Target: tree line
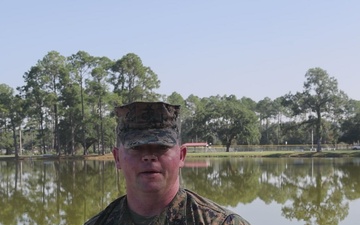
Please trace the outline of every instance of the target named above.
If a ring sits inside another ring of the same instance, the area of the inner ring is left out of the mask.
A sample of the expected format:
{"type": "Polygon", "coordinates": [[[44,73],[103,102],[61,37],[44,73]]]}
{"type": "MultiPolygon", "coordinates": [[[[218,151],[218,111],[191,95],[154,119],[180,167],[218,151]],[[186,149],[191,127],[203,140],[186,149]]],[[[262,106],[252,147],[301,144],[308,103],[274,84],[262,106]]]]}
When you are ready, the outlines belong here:
{"type": "Polygon", "coordinates": [[[302,92],[289,93],[275,99],[265,98],[257,102],[247,97],[238,98],[234,95],[219,95],[201,98],[192,94],[186,98],[175,92],[168,96],[156,92],[161,83],[157,75],[150,67],[143,65],[141,58],[132,52],[115,61],[105,57],[95,57],[84,51],[80,51],[68,57],[62,56],[58,51],[50,51],[23,75],[24,85],[14,89],[5,84],[0,84],[0,148],[9,154],[19,155],[20,151],[37,151],[44,154],[54,150],[57,154],[87,154],[91,152],[103,154],[116,143],[115,129],[117,122],[113,111],[114,107],[135,101],[163,101],[173,104],[179,104],[182,108],[182,142],[205,142],[225,146],[228,152],[231,145],[259,145],[304,144],[315,143],[317,151],[321,151],[321,144],[336,144],[340,142],[349,144],[358,143],[360,139],[360,101],[349,98],[338,86],[337,80],[321,68],[311,68],[305,74],[305,80],[302,92]]]}

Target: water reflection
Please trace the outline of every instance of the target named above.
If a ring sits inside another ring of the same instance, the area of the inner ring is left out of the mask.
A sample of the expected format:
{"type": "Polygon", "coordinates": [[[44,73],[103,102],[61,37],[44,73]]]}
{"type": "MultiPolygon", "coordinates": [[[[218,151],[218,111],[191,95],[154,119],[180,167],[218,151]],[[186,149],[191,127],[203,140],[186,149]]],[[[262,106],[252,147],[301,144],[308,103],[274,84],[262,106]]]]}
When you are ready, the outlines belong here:
{"type": "MultiPolygon", "coordinates": [[[[273,204],[281,204],[281,216],[290,223],[300,220],[300,224],[340,224],[349,214],[350,202],[360,198],[360,159],[266,159],[260,158],[250,159],[238,158],[226,159],[222,158],[208,159],[188,158],[186,165],[181,172],[181,182],[183,186],[217,202],[226,207],[234,208],[240,204],[247,204],[242,207],[250,207],[255,201],[262,200],[269,208],[273,204]]],[[[81,224],[90,217],[100,211],[114,199],[125,193],[125,187],[122,175],[117,172],[112,161],[82,161],[62,160],[60,161],[21,161],[17,163],[13,161],[0,161],[0,203],[2,208],[0,212],[0,224],[8,225],[15,224],[81,224]]],[[[358,223],[360,215],[354,221],[350,221],[350,225],[358,223]]],[[[242,215],[251,221],[251,215],[242,215]]],[[[255,215],[266,209],[259,208],[255,215]]]]}
{"type": "Polygon", "coordinates": [[[0,212],[0,223],[5,225],[12,224],[81,224],[91,215],[99,211],[107,205],[110,201],[118,196],[119,192],[116,191],[117,184],[120,183],[112,162],[84,161],[21,161],[17,163],[10,161],[0,161],[0,198],[2,209],[0,212]]]}

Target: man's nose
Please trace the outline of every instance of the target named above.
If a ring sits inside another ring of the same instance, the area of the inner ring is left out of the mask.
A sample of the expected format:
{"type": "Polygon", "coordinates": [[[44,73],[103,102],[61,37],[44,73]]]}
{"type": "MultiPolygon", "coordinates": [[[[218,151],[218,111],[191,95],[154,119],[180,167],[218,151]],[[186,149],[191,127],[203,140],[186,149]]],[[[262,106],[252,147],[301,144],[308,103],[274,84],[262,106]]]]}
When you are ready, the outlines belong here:
{"type": "Polygon", "coordinates": [[[156,155],[152,154],[147,154],[142,157],[142,161],[147,162],[154,162],[158,160],[158,157],[156,155]]]}

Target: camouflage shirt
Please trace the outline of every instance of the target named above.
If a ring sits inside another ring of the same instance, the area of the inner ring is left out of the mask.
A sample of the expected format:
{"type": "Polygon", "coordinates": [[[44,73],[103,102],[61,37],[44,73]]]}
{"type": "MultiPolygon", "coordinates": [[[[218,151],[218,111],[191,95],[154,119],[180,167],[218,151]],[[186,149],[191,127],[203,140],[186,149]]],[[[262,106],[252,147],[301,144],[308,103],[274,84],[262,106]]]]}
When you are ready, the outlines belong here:
{"type": "MultiPolygon", "coordinates": [[[[195,193],[185,189],[180,189],[172,201],[163,211],[160,215],[156,216],[150,224],[155,225],[206,225],[210,224],[215,225],[251,225],[240,216],[226,209],[211,201],[200,196],[195,193]]],[[[122,196],[113,202],[103,211],[85,223],[84,225],[119,225],[117,224],[135,225],[132,219],[127,203],[126,196],[122,196]]]]}

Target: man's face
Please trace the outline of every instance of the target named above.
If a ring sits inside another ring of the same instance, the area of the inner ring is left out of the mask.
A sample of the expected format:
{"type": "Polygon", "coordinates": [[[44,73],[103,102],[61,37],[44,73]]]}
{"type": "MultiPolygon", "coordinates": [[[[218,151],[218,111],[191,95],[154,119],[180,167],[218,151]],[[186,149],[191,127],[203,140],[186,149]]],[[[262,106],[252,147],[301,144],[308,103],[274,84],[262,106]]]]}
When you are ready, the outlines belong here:
{"type": "Polygon", "coordinates": [[[186,153],[186,148],[180,148],[180,146],[176,145],[172,147],[168,147],[161,145],[156,145],[150,144],[148,145],[142,145],[129,149],[125,149],[122,145],[117,149],[114,150],[114,155],[116,163],[118,169],[122,169],[126,180],[127,190],[136,192],[139,191],[144,193],[165,192],[173,189],[178,189],[179,185],[179,169],[183,166],[186,153]]]}

